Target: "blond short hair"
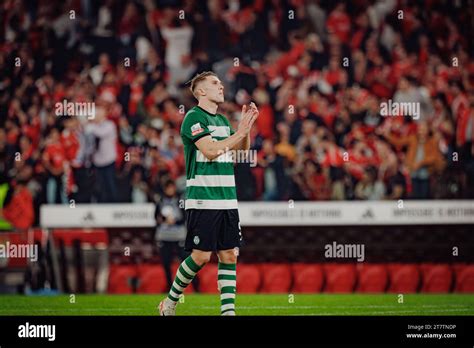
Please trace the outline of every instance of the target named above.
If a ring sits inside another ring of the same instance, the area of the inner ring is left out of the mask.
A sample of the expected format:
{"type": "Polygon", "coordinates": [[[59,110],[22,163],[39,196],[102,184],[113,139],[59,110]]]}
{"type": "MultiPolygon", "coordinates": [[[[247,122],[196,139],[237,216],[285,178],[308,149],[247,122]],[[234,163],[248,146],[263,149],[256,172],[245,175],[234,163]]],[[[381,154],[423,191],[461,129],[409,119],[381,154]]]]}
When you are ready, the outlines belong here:
{"type": "Polygon", "coordinates": [[[196,86],[201,82],[205,80],[208,76],[213,76],[217,77],[217,76],[214,72],[210,71],[205,71],[196,75],[188,82],[190,85],[190,89],[195,98],[198,99],[196,94],[195,93],[196,86]]]}

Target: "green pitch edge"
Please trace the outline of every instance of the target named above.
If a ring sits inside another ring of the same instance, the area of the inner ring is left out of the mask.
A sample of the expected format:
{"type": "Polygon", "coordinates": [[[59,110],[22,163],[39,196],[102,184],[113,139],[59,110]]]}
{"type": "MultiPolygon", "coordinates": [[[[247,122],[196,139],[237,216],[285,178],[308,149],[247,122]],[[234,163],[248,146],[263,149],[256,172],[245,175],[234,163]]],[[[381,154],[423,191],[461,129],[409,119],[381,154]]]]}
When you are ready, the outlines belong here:
{"type": "MultiPolygon", "coordinates": [[[[296,315],[315,315],[319,316],[346,315],[372,315],[376,316],[387,315],[449,315],[455,316],[474,315],[474,294],[408,294],[403,296],[403,300],[396,294],[376,294],[372,295],[362,294],[251,294],[238,294],[236,302],[237,315],[281,315],[285,316],[296,315]]],[[[36,316],[61,315],[84,316],[121,316],[134,315],[153,316],[157,315],[156,306],[165,295],[76,295],[73,302],[70,295],[43,296],[0,295],[0,316],[31,315],[36,316]]],[[[184,303],[178,304],[177,315],[220,315],[220,305],[219,294],[191,294],[184,297],[184,303]]]]}

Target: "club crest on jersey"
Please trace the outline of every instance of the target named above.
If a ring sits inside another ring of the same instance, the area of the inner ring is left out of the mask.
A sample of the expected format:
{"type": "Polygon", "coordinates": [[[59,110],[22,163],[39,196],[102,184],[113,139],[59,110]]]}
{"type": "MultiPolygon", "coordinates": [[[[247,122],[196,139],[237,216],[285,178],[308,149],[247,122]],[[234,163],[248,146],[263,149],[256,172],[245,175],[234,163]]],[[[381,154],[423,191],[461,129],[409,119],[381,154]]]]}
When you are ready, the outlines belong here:
{"type": "Polygon", "coordinates": [[[191,132],[194,137],[196,135],[203,132],[204,130],[201,126],[199,122],[191,126],[191,132]]]}

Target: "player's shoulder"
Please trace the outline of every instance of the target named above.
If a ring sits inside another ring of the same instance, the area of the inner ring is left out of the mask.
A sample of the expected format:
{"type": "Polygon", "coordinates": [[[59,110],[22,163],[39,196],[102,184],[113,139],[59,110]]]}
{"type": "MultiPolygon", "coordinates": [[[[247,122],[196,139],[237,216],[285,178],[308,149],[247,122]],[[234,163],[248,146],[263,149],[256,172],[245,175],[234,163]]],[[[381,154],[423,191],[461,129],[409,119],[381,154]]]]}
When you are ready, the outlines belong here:
{"type": "Polygon", "coordinates": [[[202,121],[203,117],[203,115],[195,108],[191,108],[185,115],[182,123],[183,125],[192,122],[202,121]]]}
{"type": "Polygon", "coordinates": [[[207,126],[207,120],[206,115],[201,112],[198,108],[194,107],[188,111],[185,116],[182,123],[181,128],[181,134],[187,134],[190,132],[192,132],[197,129],[201,129],[203,125],[204,126],[207,126]]]}
{"type": "Polygon", "coordinates": [[[204,120],[206,117],[205,113],[204,113],[196,107],[193,107],[186,113],[184,118],[183,123],[186,122],[191,122],[197,120],[204,120]]]}

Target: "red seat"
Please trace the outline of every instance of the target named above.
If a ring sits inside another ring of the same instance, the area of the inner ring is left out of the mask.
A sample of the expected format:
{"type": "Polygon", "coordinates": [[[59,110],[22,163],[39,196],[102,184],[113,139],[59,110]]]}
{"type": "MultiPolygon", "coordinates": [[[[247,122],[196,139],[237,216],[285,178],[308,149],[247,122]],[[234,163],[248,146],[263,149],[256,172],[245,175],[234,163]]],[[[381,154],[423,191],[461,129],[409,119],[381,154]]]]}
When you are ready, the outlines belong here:
{"type": "Polygon", "coordinates": [[[247,264],[237,264],[237,293],[257,293],[260,288],[262,279],[259,267],[255,265],[247,264]]]}
{"type": "Polygon", "coordinates": [[[413,293],[417,292],[420,282],[420,274],[419,270],[417,266],[413,264],[392,264],[388,266],[389,270],[390,283],[388,291],[392,293],[413,293]]]}
{"type": "Polygon", "coordinates": [[[387,269],[385,265],[373,264],[361,264],[357,266],[358,276],[358,283],[356,288],[356,292],[369,293],[376,293],[385,292],[387,288],[388,280],[388,273],[387,269]]]}
{"type": "Polygon", "coordinates": [[[465,263],[456,263],[452,265],[452,268],[454,272],[454,274],[456,278],[460,275],[462,271],[468,267],[469,265],[465,263]]]}
{"type": "Polygon", "coordinates": [[[162,265],[158,264],[141,264],[138,269],[139,283],[137,291],[139,293],[162,293],[168,291],[167,287],[165,273],[162,265]]]}
{"type": "Polygon", "coordinates": [[[453,280],[453,276],[451,268],[447,265],[437,264],[439,265],[431,264],[424,264],[420,266],[422,274],[422,292],[437,293],[446,293],[450,292],[453,280]]]}
{"type": "Polygon", "coordinates": [[[324,271],[326,280],[325,292],[336,293],[348,293],[353,292],[356,282],[356,272],[354,264],[330,264],[330,263],[323,266],[324,271]]]}
{"type": "Polygon", "coordinates": [[[292,264],[293,277],[294,281],[292,292],[299,293],[316,293],[321,292],[323,284],[323,272],[321,266],[316,264],[292,264]]]}
{"type": "Polygon", "coordinates": [[[461,275],[464,271],[466,269],[470,266],[469,265],[465,263],[456,263],[452,265],[452,267],[454,275],[454,280],[455,284],[454,289],[455,292],[458,292],[460,288],[459,285],[460,284],[459,280],[461,275]]]}
{"type": "Polygon", "coordinates": [[[217,275],[218,269],[217,264],[211,263],[206,265],[199,271],[200,291],[203,293],[219,293],[217,281],[217,275]]]}
{"type": "Polygon", "coordinates": [[[81,243],[87,243],[91,244],[95,246],[100,244],[104,245],[108,245],[109,241],[107,230],[98,228],[90,229],[85,228],[83,229],[53,229],[53,237],[56,245],[61,238],[64,242],[65,246],[72,246],[75,239],[79,239],[81,243]]]}
{"type": "Polygon", "coordinates": [[[262,292],[269,293],[288,293],[291,287],[292,278],[291,269],[288,264],[265,264],[261,266],[261,268],[263,275],[263,283],[262,292]]]}
{"type": "Polygon", "coordinates": [[[136,266],[132,265],[111,265],[110,267],[108,289],[108,293],[119,294],[128,294],[132,293],[132,279],[138,275],[136,266]]]}
{"type": "Polygon", "coordinates": [[[456,285],[455,290],[456,292],[467,293],[474,293],[474,265],[469,265],[464,267],[460,268],[459,273],[457,273],[456,280],[456,285]]]}

